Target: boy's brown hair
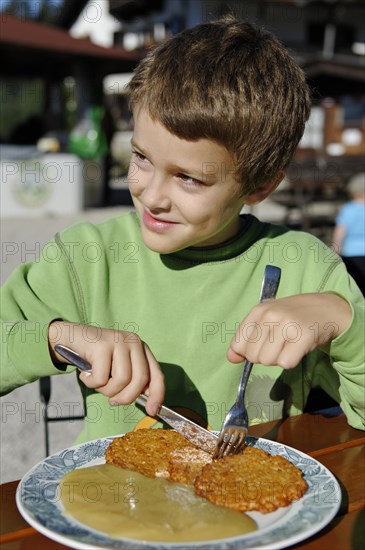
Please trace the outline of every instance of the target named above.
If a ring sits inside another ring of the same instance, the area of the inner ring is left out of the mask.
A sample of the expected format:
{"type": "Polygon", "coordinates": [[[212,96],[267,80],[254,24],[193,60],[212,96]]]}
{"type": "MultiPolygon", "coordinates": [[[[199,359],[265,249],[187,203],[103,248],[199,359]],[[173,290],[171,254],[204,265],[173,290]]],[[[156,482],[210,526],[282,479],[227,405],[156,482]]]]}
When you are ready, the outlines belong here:
{"type": "Polygon", "coordinates": [[[248,193],[275,179],[291,160],[303,132],[310,110],[310,94],[303,72],[280,42],[270,32],[255,27],[247,22],[241,22],[230,15],[218,20],[187,29],[160,45],[146,56],[139,65],[127,89],[131,110],[144,107],[151,117],[159,122],[175,135],[186,140],[210,139],[224,146],[232,154],[236,168],[236,178],[243,186],[243,194],[248,193]]]}

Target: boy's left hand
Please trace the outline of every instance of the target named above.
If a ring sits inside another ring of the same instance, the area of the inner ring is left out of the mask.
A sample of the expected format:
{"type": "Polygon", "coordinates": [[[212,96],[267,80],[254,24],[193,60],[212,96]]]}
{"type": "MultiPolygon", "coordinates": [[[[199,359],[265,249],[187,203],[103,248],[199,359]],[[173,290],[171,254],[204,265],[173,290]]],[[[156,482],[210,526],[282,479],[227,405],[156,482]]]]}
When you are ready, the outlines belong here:
{"type": "Polygon", "coordinates": [[[278,365],[285,369],[294,368],[307,353],[331,341],[345,331],[350,324],[352,316],[351,308],[345,300],[336,294],[326,293],[307,293],[309,294],[296,295],[274,300],[269,300],[255,306],[242,322],[231,342],[227,354],[228,360],[235,364],[247,359],[253,363],[260,363],[264,365],[278,365]]]}

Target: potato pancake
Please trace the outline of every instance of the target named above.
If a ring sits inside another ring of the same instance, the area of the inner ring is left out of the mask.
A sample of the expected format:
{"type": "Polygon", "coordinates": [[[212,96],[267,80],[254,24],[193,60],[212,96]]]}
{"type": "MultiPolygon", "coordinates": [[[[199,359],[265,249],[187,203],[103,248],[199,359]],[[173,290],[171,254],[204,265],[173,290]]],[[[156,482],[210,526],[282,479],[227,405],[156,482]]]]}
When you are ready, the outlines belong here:
{"type": "Polygon", "coordinates": [[[205,466],[195,481],[194,487],[197,494],[217,505],[227,507],[239,511],[258,511],[262,513],[267,513],[288,505],[302,496],[308,488],[306,482],[303,478],[301,471],[285,458],[280,456],[273,456],[258,448],[245,446],[242,453],[215,460],[205,466]]]}
{"type": "Polygon", "coordinates": [[[169,470],[169,459],[172,451],[185,448],[194,450],[196,448],[190,443],[180,434],[172,430],[158,429],[149,429],[147,428],[128,433],[121,437],[115,438],[109,446],[105,455],[106,462],[125,469],[136,471],[148,477],[160,477],[169,479],[170,475],[169,470]]]}

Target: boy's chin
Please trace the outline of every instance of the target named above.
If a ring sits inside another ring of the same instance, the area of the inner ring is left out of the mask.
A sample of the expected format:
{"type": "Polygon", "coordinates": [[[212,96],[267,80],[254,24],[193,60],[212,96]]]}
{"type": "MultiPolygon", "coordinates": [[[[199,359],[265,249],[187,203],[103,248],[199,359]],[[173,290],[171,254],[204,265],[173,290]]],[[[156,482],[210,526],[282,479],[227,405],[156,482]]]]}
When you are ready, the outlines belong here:
{"type": "Polygon", "coordinates": [[[161,254],[171,254],[178,251],[179,250],[185,247],[176,247],[154,243],[152,243],[144,241],[147,248],[152,251],[161,254]]]}
{"type": "Polygon", "coordinates": [[[182,244],[180,246],[164,236],[165,237],[157,236],[145,235],[142,230],[142,236],[145,246],[150,250],[157,253],[162,254],[170,254],[182,249],[187,247],[182,244]]]}

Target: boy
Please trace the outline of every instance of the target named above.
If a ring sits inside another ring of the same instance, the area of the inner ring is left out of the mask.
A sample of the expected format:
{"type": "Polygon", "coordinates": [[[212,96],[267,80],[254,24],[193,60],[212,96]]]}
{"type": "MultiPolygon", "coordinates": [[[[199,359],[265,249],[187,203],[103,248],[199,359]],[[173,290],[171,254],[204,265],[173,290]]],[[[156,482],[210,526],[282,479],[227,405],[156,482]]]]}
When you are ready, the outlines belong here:
{"type": "Polygon", "coordinates": [[[239,215],[244,204],[257,204],[277,187],[301,137],[311,106],[304,74],[273,35],[230,17],[186,30],[156,49],[142,61],[129,86],[129,97],[134,116],[133,155],[129,173],[129,184],[136,211],[96,226],[83,223],[62,232],[44,250],[39,262],[19,267],[3,288],[4,358],[1,366],[3,393],[42,376],[73,370],[53,349],[58,342],[72,348],[92,364],[92,374],[79,374],[79,384],[85,400],[86,422],[79,441],[126,432],[155,423],[132,403],[141,391],[149,392],[147,411],[153,418],[162,402],[217,430],[234,401],[244,357],[254,363],[246,398],[251,423],[271,420],[302,412],[311,387],[321,386],[340,403],[351,425],[364,428],[363,300],[357,287],[348,276],[341,259],[312,236],[261,222],[251,215],[239,215]],[[277,300],[257,305],[265,264],[279,265],[282,276],[277,300]]]}

